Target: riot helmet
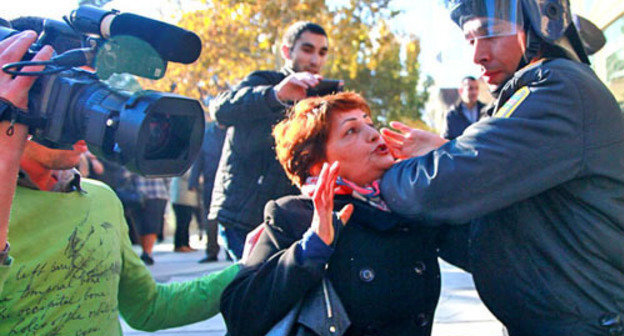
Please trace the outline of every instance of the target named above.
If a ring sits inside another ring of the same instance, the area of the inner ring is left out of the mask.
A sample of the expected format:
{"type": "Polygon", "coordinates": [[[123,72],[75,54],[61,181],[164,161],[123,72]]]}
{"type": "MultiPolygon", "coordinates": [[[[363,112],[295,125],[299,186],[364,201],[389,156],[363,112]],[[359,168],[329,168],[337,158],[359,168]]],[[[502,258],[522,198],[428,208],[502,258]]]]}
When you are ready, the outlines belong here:
{"type": "Polygon", "coordinates": [[[514,35],[522,28],[527,34],[527,48],[524,58],[527,63],[541,51],[545,46],[549,52],[590,64],[577,30],[574,25],[570,9],[569,0],[447,0],[447,5],[450,10],[452,19],[464,32],[467,39],[475,39],[509,35],[514,35]]]}

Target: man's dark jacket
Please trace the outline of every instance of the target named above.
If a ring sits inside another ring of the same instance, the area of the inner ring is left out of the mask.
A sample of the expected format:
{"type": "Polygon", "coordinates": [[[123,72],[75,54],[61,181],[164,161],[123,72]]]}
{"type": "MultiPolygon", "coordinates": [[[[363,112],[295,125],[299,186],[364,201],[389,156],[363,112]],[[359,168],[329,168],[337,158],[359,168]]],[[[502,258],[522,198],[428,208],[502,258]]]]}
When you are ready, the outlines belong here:
{"type": "Polygon", "coordinates": [[[222,152],[223,143],[225,138],[226,130],[219,127],[215,121],[208,123],[206,128],[200,153],[192,168],[189,180],[189,188],[193,188],[197,189],[199,186],[199,176],[203,176],[203,200],[204,206],[208,207],[211,203],[211,198],[216,172],[222,152]]]}
{"type": "Polygon", "coordinates": [[[277,159],[274,149],[274,140],[271,134],[273,126],[285,117],[285,107],[277,100],[273,87],[283,80],[288,74],[288,68],[280,71],[258,71],[252,73],[233,89],[220,94],[211,105],[211,115],[219,123],[228,127],[222,154],[215,181],[209,215],[209,219],[217,219],[220,223],[249,231],[262,223],[264,206],[270,200],[299,192],[291,183],[277,159]]]}
{"type": "MultiPolygon", "coordinates": [[[[467,127],[474,123],[465,116],[463,112],[462,103],[460,102],[453,107],[446,115],[446,128],[444,132],[444,138],[451,140],[455,139],[462,134],[467,127]]],[[[477,121],[481,120],[482,118],[487,116],[484,109],[485,105],[479,101],[476,102],[478,115],[477,116],[477,121]]]]}
{"type": "Polygon", "coordinates": [[[425,155],[398,163],[384,175],[381,185],[382,193],[391,209],[406,216],[434,224],[440,221],[460,223],[472,220],[470,263],[478,292],[487,306],[508,328],[511,335],[553,336],[572,335],[606,335],[611,331],[600,325],[602,319],[624,314],[624,119],[614,97],[587,65],[563,59],[555,59],[531,65],[517,72],[501,91],[493,117],[473,125],[460,137],[425,155]]]}
{"type": "MultiPolygon", "coordinates": [[[[266,205],[264,230],[250,256],[237,276],[222,294],[221,309],[231,336],[264,335],[308,293],[319,285],[324,275],[331,281],[345,309],[351,324],[345,335],[400,336],[424,336],[430,334],[434,311],[438,301],[440,286],[439,268],[436,249],[438,230],[433,228],[408,226],[405,218],[379,210],[347,195],[336,195],[334,208],[338,211],[348,203],[353,204],[355,209],[349,221],[339,234],[333,253],[329,260],[322,258],[307,258],[302,260],[297,256],[301,238],[310,226],[313,214],[313,205],[310,198],[305,196],[288,196],[266,205]]],[[[302,335],[314,335],[308,332],[302,335]]],[[[324,306],[317,307],[324,310],[324,306]]]]}

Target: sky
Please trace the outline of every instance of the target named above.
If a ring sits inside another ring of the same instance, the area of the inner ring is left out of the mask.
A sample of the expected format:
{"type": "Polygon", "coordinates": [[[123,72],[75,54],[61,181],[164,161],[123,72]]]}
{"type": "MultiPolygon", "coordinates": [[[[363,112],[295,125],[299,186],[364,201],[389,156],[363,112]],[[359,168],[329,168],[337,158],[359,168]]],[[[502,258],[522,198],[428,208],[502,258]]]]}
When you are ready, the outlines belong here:
{"type": "MultiPolygon", "coordinates": [[[[432,77],[439,87],[455,87],[465,75],[479,76],[478,68],[471,64],[468,46],[463,40],[460,31],[449,18],[448,13],[441,4],[441,0],[394,0],[394,8],[404,10],[391,24],[393,29],[398,32],[417,35],[421,40],[421,54],[419,59],[423,73],[432,77]]],[[[59,20],[76,8],[77,0],[4,0],[1,17],[8,19],[26,15],[41,16],[59,20]]],[[[162,20],[162,13],[167,13],[168,0],[114,0],[106,6],[116,9],[162,20]]],[[[334,0],[338,3],[344,0],[334,0]]]]}
{"type": "Polygon", "coordinates": [[[421,53],[419,60],[423,72],[433,77],[439,87],[457,87],[462,78],[468,75],[479,77],[480,73],[479,68],[472,64],[470,51],[461,31],[451,20],[448,12],[441,3],[441,0],[396,0],[393,4],[404,12],[398,16],[392,24],[395,31],[413,33],[421,39],[421,53]]]}

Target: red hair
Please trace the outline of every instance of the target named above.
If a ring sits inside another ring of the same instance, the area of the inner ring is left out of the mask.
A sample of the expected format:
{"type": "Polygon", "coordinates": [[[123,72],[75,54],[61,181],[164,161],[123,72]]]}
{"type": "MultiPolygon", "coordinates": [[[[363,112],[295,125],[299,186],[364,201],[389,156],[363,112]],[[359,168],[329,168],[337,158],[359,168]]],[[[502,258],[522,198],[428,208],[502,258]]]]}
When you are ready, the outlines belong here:
{"type": "Polygon", "coordinates": [[[295,185],[300,187],[310,175],[310,171],[313,166],[324,161],[326,144],[331,125],[331,114],[336,113],[343,113],[358,109],[362,110],[370,116],[370,108],[364,99],[359,94],[352,92],[344,92],[336,94],[320,97],[307,98],[296,104],[290,111],[289,116],[274,127],[273,134],[275,139],[277,158],[282,165],[287,175],[295,185]]]}

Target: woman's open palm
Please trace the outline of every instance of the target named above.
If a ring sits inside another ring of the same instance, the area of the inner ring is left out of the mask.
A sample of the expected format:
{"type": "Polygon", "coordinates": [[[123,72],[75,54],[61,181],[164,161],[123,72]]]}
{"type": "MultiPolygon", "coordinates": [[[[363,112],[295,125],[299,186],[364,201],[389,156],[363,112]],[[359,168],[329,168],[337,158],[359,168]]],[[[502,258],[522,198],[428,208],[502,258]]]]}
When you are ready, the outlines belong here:
{"type": "MultiPolygon", "coordinates": [[[[326,245],[331,245],[334,240],[335,234],[332,222],[334,203],[334,195],[335,183],[338,176],[339,168],[339,163],[335,162],[330,166],[326,163],[324,163],[319,177],[313,197],[314,210],[314,214],[311,226],[314,231],[326,245]]],[[[343,225],[345,225],[353,212],[353,205],[349,204],[342,208],[338,215],[343,225]]]]}

